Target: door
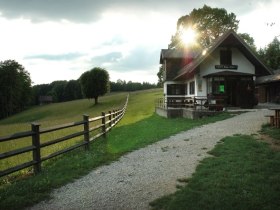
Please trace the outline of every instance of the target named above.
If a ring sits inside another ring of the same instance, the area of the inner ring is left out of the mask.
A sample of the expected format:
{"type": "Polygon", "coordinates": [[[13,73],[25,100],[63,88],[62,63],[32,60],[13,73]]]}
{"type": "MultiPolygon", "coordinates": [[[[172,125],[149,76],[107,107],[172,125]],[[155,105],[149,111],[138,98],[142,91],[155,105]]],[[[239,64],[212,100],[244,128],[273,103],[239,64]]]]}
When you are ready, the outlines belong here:
{"type": "Polygon", "coordinates": [[[226,89],[227,105],[230,106],[239,106],[238,100],[238,96],[239,82],[238,78],[231,77],[227,77],[229,78],[226,78],[226,89]]]}

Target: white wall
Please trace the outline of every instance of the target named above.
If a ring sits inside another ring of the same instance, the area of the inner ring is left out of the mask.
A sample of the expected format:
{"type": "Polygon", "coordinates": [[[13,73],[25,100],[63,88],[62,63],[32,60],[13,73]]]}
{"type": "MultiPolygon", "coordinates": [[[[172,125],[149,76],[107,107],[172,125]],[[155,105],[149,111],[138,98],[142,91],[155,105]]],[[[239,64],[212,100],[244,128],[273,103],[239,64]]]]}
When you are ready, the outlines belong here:
{"type": "Polygon", "coordinates": [[[231,48],[232,52],[232,64],[234,65],[238,65],[238,69],[236,70],[219,69],[215,69],[215,65],[220,65],[220,50],[223,48],[217,48],[208,58],[204,60],[204,61],[200,66],[200,73],[202,77],[206,75],[223,71],[227,71],[238,72],[246,73],[255,74],[255,68],[253,64],[249,61],[247,59],[237,48],[231,48]]]}

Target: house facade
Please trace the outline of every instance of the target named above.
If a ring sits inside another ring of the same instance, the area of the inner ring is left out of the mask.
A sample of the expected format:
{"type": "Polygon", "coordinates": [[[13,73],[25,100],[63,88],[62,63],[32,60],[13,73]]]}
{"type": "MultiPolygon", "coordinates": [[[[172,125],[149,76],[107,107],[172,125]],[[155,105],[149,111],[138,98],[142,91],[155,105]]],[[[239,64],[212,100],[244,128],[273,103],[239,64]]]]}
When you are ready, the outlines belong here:
{"type": "Polygon", "coordinates": [[[208,109],[219,110],[229,106],[248,108],[252,108],[256,102],[255,97],[255,82],[256,78],[263,76],[271,75],[271,71],[261,62],[250,48],[235,32],[230,30],[222,36],[218,38],[210,48],[202,51],[189,49],[162,49],[160,57],[160,62],[163,66],[164,74],[164,102],[167,108],[177,107],[194,107],[200,104],[200,108],[204,107],[208,109]]]}

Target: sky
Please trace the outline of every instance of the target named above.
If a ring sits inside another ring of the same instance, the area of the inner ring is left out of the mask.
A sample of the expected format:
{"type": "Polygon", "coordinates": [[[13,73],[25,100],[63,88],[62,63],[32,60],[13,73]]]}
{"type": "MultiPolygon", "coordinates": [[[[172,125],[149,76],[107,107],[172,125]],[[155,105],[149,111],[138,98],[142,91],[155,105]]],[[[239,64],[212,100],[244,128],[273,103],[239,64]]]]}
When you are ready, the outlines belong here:
{"type": "Polygon", "coordinates": [[[254,38],[256,46],[263,48],[272,41],[274,37],[280,35],[280,0],[224,0],[220,1],[214,0],[198,0],[194,1],[182,0],[171,1],[167,0],[58,0],[0,0],[0,61],[11,59],[21,64],[30,74],[33,85],[50,83],[57,80],[65,80],[78,79],[84,72],[96,67],[102,67],[108,71],[111,81],[124,80],[128,81],[157,83],[157,73],[159,69],[159,58],[161,49],[165,49],[170,42],[171,36],[175,33],[177,20],[182,16],[188,14],[195,8],[202,8],[204,4],[212,7],[225,8],[228,13],[233,12],[239,21],[239,33],[248,33],[254,38]]]}

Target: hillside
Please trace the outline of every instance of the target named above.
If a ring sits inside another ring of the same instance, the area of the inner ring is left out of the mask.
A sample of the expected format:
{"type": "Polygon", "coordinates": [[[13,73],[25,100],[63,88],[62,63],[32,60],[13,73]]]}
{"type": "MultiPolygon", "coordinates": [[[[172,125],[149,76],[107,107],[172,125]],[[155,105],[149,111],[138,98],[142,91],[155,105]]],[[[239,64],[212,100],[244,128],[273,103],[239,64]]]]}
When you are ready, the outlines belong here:
{"type": "MultiPolygon", "coordinates": [[[[69,102],[57,103],[41,106],[37,106],[15,115],[0,121],[0,136],[3,136],[22,131],[29,130],[31,122],[39,122],[42,127],[50,127],[52,126],[81,120],[84,113],[90,116],[90,117],[99,116],[102,111],[108,112],[107,111],[118,108],[122,106],[128,93],[126,92],[121,92],[117,93],[111,93],[99,98],[99,104],[95,106],[93,101],[86,99],[71,101],[69,102]]],[[[154,89],[152,90],[131,92],[130,95],[128,110],[124,118],[121,123],[122,125],[137,121],[152,115],[154,111],[154,100],[162,94],[162,89],[154,89]]]]}

